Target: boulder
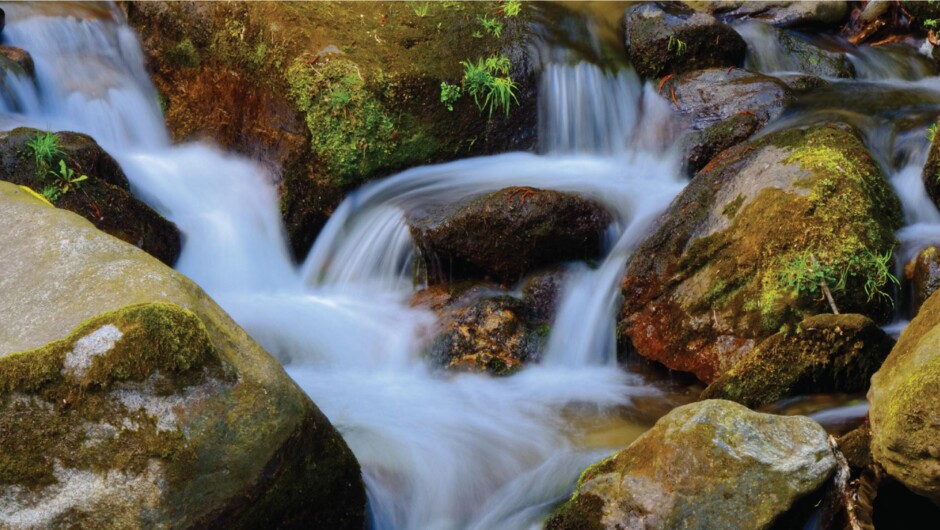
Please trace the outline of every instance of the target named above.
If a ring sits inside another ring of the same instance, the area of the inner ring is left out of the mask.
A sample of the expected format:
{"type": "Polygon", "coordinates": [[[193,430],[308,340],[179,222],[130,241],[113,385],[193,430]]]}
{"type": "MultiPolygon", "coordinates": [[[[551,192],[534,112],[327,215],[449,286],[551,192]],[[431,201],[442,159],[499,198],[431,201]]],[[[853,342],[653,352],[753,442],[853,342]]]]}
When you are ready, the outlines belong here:
{"type": "Polygon", "coordinates": [[[906,265],[904,269],[905,279],[909,282],[912,296],[911,301],[911,317],[915,316],[923,304],[940,286],[940,248],[931,245],[919,253],[917,257],[906,265]]]}
{"type": "Polygon", "coordinates": [[[841,23],[849,14],[849,2],[826,0],[798,0],[794,1],[776,0],[757,2],[736,0],[700,1],[695,0],[685,2],[698,9],[724,19],[747,19],[760,20],[778,27],[792,27],[819,26],[834,27],[841,23]]]}
{"type": "Polygon", "coordinates": [[[680,73],[692,70],[715,67],[742,66],[747,46],[743,39],[729,26],[704,13],[696,12],[680,4],[642,3],[629,7],[625,14],[625,44],[634,68],[642,78],[656,78],[672,73],[680,73]]]}
{"type": "Polygon", "coordinates": [[[812,495],[827,482],[836,465],[825,431],[809,418],[798,416],[779,416],[757,413],[731,401],[709,400],[675,408],[627,448],[588,468],[582,475],[572,498],[547,521],[546,528],[553,530],[578,529],[656,528],[661,529],[698,528],[705,529],[730,528],[769,529],[800,501],[812,495]]]}
{"type": "Polygon", "coordinates": [[[792,98],[790,89],[778,79],[740,69],[708,69],[682,74],[669,79],[662,87],[661,93],[672,101],[684,125],[691,131],[680,139],[687,170],[693,173],[705,166],[713,157],[722,151],[746,140],[770,121],[778,117],[792,98]]]}
{"type": "MultiPolygon", "coordinates": [[[[928,158],[923,171],[923,180],[925,188],[933,202],[940,207],[940,134],[933,133],[928,158]]],[[[940,129],[940,119],[935,124],[935,130],[940,129]]]]}
{"type": "Polygon", "coordinates": [[[65,210],[51,208],[16,185],[0,182],[0,243],[3,274],[0,280],[0,466],[0,527],[25,527],[206,527],[363,528],[365,496],[359,465],[335,429],[276,361],[247,336],[199,287],[147,254],[94,228],[89,222],[65,210]]]}
{"type": "Polygon", "coordinates": [[[940,435],[940,422],[936,421],[940,414],[940,295],[934,293],[925,302],[917,315],[902,333],[896,345],[878,372],[873,376],[869,393],[872,455],[875,462],[883,466],[887,473],[913,492],[925,496],[940,506],[940,451],[937,446],[940,435]]]}
{"type": "Polygon", "coordinates": [[[855,78],[855,68],[845,52],[827,47],[821,41],[812,42],[807,38],[799,34],[783,30],[776,30],[771,33],[771,38],[775,39],[782,54],[774,57],[781,61],[777,64],[762,64],[758,56],[754,56],[753,65],[750,61],[748,66],[761,71],[776,71],[799,72],[817,77],[832,78],[855,78]]]}
{"type": "Polygon", "coordinates": [[[5,45],[0,45],[0,65],[4,70],[8,70],[12,69],[15,74],[32,78],[35,78],[35,68],[33,60],[29,52],[17,47],[5,45]]]}
{"type": "Polygon", "coordinates": [[[175,262],[181,252],[181,235],[176,226],[131,194],[128,180],[115,160],[88,135],[70,132],[56,132],[55,151],[44,161],[38,160],[28,143],[40,136],[53,133],[22,127],[0,134],[0,179],[28,187],[36,192],[44,194],[55,206],[77,213],[90,221],[98,228],[124,241],[137,246],[169,265],[175,262]],[[58,191],[62,169],[59,162],[65,162],[66,172],[71,171],[75,179],[83,175],[89,177],[65,193],[58,191]],[[52,194],[43,192],[50,189],[52,194]]]}
{"type": "Polygon", "coordinates": [[[490,277],[503,282],[515,282],[526,273],[565,261],[599,258],[603,251],[604,234],[612,219],[604,207],[593,201],[571,193],[515,187],[503,189],[463,203],[451,204],[424,211],[413,211],[408,214],[409,228],[426,266],[429,283],[439,283],[453,279],[490,277]]]}
{"type": "Polygon", "coordinates": [[[624,301],[618,328],[622,348],[634,347],[638,353],[676,370],[689,371],[706,383],[713,382],[767,337],[814,314],[832,311],[823,294],[823,281],[840,311],[864,314],[878,321],[888,318],[892,309],[891,252],[895,245],[894,231],[901,226],[900,205],[878,166],[855,133],[833,125],[781,131],[726,150],[704,167],[668,208],[654,230],[633,254],[622,282],[624,301]]]}
{"type": "Polygon", "coordinates": [[[777,333],[761,343],[749,354],[705,389],[701,399],[728,399],[752,408],[802,394],[827,393],[847,393],[867,391],[871,377],[881,365],[895,343],[879,326],[865,316],[852,314],[825,314],[810,317],[799,324],[795,331],[777,333]]]}

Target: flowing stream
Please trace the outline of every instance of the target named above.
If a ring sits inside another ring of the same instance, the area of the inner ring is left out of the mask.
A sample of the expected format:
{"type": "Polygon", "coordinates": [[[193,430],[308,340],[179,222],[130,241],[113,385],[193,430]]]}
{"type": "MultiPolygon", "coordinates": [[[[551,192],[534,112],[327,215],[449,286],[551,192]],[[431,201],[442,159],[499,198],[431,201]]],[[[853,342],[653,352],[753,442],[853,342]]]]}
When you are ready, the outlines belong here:
{"type": "MultiPolygon", "coordinates": [[[[569,493],[581,470],[602,455],[627,443],[641,428],[628,429],[617,440],[591,441],[590,428],[571,421],[571,416],[604,418],[606,412],[628,409],[635,400],[664,394],[662,389],[616,365],[613,325],[623,267],[631,250],[682,187],[670,106],[629,69],[610,73],[588,64],[545,64],[539,100],[541,154],[511,153],[416,168],[368,185],[348,196],[322,231],[304,264],[294,264],[289,257],[271,176],[255,163],[203,144],[171,145],[135,36],[115,12],[46,14],[41,8],[8,5],[4,43],[26,48],[35,60],[38,84],[10,75],[7,79],[0,125],[87,132],[121,163],[136,194],[178,225],[186,240],[177,269],[197,282],[273,355],[338,428],[362,465],[374,529],[536,528],[552,505],[569,493]],[[411,273],[414,251],[403,213],[510,186],[529,186],[577,192],[605,203],[614,215],[607,255],[595,268],[575,264],[567,268],[559,310],[541,362],[507,378],[443,374],[430,369],[420,355],[433,329],[434,315],[409,303],[415,291],[411,273]]],[[[926,129],[927,119],[877,144],[877,127],[865,126],[866,136],[901,194],[909,226],[901,233],[906,255],[922,241],[940,241],[940,215],[925,197],[918,172],[924,163],[926,143],[915,138],[926,129]]],[[[936,77],[868,82],[867,86],[924,94],[935,116],[938,102],[936,77]]],[[[794,124],[827,114],[809,100],[808,111],[788,114],[780,122],[794,124]]]]}

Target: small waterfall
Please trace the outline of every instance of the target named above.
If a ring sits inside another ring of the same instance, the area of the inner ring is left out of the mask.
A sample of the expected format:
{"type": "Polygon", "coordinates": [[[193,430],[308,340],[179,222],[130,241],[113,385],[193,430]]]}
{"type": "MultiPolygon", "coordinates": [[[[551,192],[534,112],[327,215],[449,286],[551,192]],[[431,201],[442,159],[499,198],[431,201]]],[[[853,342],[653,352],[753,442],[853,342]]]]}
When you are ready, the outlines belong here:
{"type": "Polygon", "coordinates": [[[630,71],[607,73],[592,65],[547,65],[541,132],[548,155],[513,153],[412,169],[353,192],[336,211],[299,269],[290,262],[271,181],[256,164],[200,144],[170,146],[134,35],[125,25],[105,17],[47,16],[39,8],[18,8],[9,15],[6,39],[34,54],[39,81],[16,106],[8,105],[6,120],[46,129],[74,129],[91,134],[122,164],[135,193],[177,224],[186,236],[178,269],[198,282],[258,341],[285,364],[285,368],[338,428],[362,465],[375,529],[521,528],[538,525],[550,506],[568,493],[582,468],[600,453],[575,441],[579,433],[562,416],[572,406],[597,411],[628,405],[633,397],[655,395],[658,390],[612,364],[612,334],[619,279],[625,258],[654,217],[683,188],[675,153],[664,149],[675,138],[668,105],[630,71]],[[582,193],[606,204],[614,215],[609,256],[594,271],[574,265],[565,280],[564,294],[545,361],[506,378],[435,374],[420,356],[435,322],[432,314],[410,306],[412,245],[403,214],[510,186],[530,186],[582,193]]]}

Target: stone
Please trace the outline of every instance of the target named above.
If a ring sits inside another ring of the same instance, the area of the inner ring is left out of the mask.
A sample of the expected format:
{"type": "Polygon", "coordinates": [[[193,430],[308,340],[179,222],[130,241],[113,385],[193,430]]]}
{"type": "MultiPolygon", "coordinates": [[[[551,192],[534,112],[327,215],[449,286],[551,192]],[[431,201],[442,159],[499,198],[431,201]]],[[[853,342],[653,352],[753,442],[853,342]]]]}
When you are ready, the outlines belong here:
{"type": "Polygon", "coordinates": [[[833,27],[845,20],[849,13],[849,3],[844,1],[822,0],[775,0],[758,2],[735,0],[722,0],[718,1],[689,1],[685,3],[723,19],[760,20],[778,27],[833,27]]]}
{"type": "Polygon", "coordinates": [[[205,527],[250,528],[272,525],[288,528],[364,528],[365,493],[359,466],[346,444],[321,412],[273,359],[194,283],[142,251],[97,230],[90,222],[66,210],[52,208],[18,186],[0,181],[0,263],[5,271],[0,280],[0,466],[0,527],[205,527]]]}
{"type": "Polygon", "coordinates": [[[911,302],[911,317],[915,316],[923,304],[940,286],[940,249],[936,246],[929,246],[918,254],[916,258],[906,265],[904,269],[904,277],[910,284],[912,297],[911,302]]]}
{"type": "Polygon", "coordinates": [[[747,46],[743,39],[729,26],[704,13],[696,12],[677,3],[670,4],[646,2],[634,5],[628,8],[624,16],[626,47],[633,66],[640,76],[646,78],[657,78],[668,74],[713,67],[742,66],[747,46]]]}
{"type": "Polygon", "coordinates": [[[678,407],[665,416],[631,445],[585,470],[571,499],[548,519],[546,528],[552,530],[581,529],[663,529],[770,528],[800,501],[814,494],[826,483],[837,465],[823,428],[807,417],[760,414],[730,401],[708,400],[678,407]]]}

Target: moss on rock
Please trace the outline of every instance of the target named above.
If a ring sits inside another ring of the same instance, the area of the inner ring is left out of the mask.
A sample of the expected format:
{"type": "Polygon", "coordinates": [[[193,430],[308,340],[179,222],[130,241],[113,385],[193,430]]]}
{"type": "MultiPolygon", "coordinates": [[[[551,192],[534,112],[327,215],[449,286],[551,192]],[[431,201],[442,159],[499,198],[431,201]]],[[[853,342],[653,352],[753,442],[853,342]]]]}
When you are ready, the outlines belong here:
{"type": "Polygon", "coordinates": [[[794,326],[808,315],[829,311],[817,280],[826,277],[840,311],[860,313],[881,321],[891,312],[890,256],[895,244],[894,232],[901,224],[899,203],[878,167],[855,134],[839,127],[826,126],[779,132],[727,150],[706,166],[668,209],[658,229],[643,242],[629,265],[622,286],[625,302],[620,325],[621,338],[630,340],[639,353],[679,370],[690,371],[709,383],[733,366],[760,341],[787,326],[794,326]],[[745,200],[731,220],[723,212],[743,195],[745,200]]]}

